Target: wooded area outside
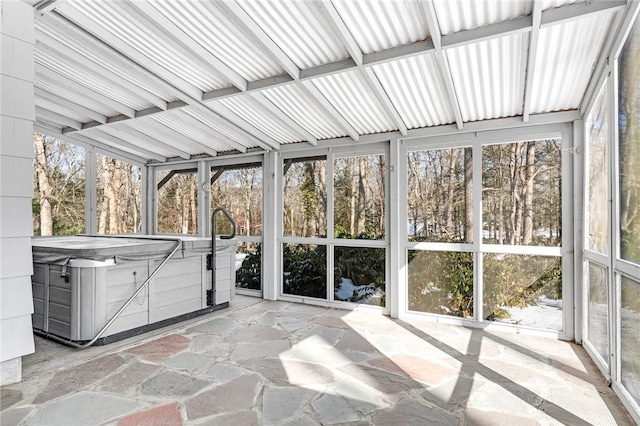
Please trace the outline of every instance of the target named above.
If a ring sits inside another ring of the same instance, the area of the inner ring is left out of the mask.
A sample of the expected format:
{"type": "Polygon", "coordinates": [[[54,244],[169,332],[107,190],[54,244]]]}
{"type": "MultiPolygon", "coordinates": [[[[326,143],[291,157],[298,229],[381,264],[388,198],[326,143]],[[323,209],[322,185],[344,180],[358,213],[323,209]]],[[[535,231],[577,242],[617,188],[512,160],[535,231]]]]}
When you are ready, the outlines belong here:
{"type": "Polygon", "coordinates": [[[161,170],[156,172],[156,183],[157,193],[156,208],[157,232],[173,234],[198,234],[198,196],[197,169],[177,169],[175,170],[161,170]]]}

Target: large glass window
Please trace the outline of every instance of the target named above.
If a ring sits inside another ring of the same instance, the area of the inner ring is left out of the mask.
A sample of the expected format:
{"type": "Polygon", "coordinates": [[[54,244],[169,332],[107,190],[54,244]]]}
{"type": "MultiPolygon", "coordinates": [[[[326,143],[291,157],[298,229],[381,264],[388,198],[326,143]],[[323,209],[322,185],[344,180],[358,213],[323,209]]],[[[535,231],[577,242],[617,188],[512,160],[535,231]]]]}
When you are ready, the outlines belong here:
{"type": "Polygon", "coordinates": [[[636,21],[619,58],[619,80],[618,95],[619,103],[618,107],[619,115],[618,119],[619,133],[619,169],[620,213],[619,217],[620,255],[622,259],[640,264],[640,75],[638,71],[638,62],[640,58],[640,21],[636,21]]]}
{"type": "Polygon", "coordinates": [[[558,331],[563,329],[562,302],[562,266],[560,257],[555,257],[511,254],[484,254],[483,259],[483,319],[558,331]]]}
{"type": "Polygon", "coordinates": [[[197,194],[198,188],[197,169],[189,169],[160,170],[156,172],[157,202],[157,232],[162,233],[185,234],[198,234],[198,199],[197,194]]]}
{"type": "Polygon", "coordinates": [[[414,241],[449,242],[472,242],[473,217],[472,212],[473,183],[472,178],[472,148],[461,148],[439,149],[412,152],[408,153],[408,183],[407,187],[408,213],[408,230],[409,238],[414,241]]]}
{"type": "Polygon", "coordinates": [[[316,157],[308,159],[296,159],[286,160],[284,164],[283,193],[283,227],[285,236],[300,237],[327,237],[327,191],[326,168],[326,157],[316,157]]]}
{"type": "Polygon", "coordinates": [[[96,189],[97,193],[97,234],[135,233],[139,231],[142,217],[141,208],[141,173],[140,168],[122,161],[98,154],[96,171],[97,181],[96,189]]]}
{"type": "Polygon", "coordinates": [[[386,303],[385,289],[386,253],[386,248],[350,247],[336,247],[334,249],[334,275],[335,279],[334,294],[334,300],[368,304],[385,307],[386,303]]]}
{"type": "Polygon", "coordinates": [[[589,250],[607,255],[609,243],[608,228],[609,217],[608,172],[609,156],[608,152],[609,138],[609,102],[607,102],[607,86],[604,86],[599,95],[586,121],[587,136],[587,150],[588,154],[586,195],[587,201],[586,215],[587,225],[586,246],[589,250]]]}
{"type": "Polygon", "coordinates": [[[607,269],[589,261],[588,266],[588,274],[586,282],[588,283],[587,328],[587,336],[588,340],[608,367],[609,361],[609,320],[608,309],[609,291],[607,269]]]}
{"type": "Polygon", "coordinates": [[[562,217],[561,200],[561,141],[557,139],[542,140],[483,146],[482,150],[483,182],[482,200],[483,212],[483,242],[493,244],[520,245],[561,246],[561,221],[562,217]]]}
{"type": "Polygon", "coordinates": [[[38,133],[33,133],[35,153],[33,165],[34,179],[34,189],[32,202],[34,235],[65,235],[76,234],[85,232],[85,149],[72,144],[38,133]]]}
{"type": "Polygon", "coordinates": [[[283,293],[293,295],[324,299],[327,299],[327,251],[325,245],[298,244],[283,244],[283,293]]]}
{"type": "Polygon", "coordinates": [[[379,239],[384,238],[385,222],[385,155],[372,155],[355,157],[339,158],[334,161],[334,237],[350,239],[379,239]]]}
{"type": "Polygon", "coordinates": [[[622,277],[621,282],[621,309],[620,313],[621,323],[620,322],[621,351],[620,355],[621,361],[621,380],[623,384],[638,404],[640,404],[640,282],[631,279],[626,277],[622,277]]]}

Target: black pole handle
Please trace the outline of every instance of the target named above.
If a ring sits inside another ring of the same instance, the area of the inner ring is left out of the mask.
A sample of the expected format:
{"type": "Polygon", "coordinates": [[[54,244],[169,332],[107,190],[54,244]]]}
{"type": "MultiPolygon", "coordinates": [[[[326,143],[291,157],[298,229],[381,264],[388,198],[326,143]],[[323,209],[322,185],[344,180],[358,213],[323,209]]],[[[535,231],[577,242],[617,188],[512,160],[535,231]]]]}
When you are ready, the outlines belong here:
{"type": "Polygon", "coordinates": [[[233,239],[236,235],[236,231],[237,227],[235,221],[230,214],[224,207],[219,207],[213,210],[212,217],[212,234],[214,239],[216,235],[216,214],[221,211],[225,215],[232,225],[232,230],[233,228],[232,234],[228,235],[221,235],[219,239],[233,239]]]}

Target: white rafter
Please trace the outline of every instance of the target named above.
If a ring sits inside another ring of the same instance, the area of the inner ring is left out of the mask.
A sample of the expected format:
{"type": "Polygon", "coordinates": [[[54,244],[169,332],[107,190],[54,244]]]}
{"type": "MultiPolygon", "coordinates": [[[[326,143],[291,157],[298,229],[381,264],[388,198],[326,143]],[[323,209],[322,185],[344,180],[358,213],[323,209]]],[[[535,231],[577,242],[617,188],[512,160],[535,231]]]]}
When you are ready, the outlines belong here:
{"type": "MultiPolygon", "coordinates": [[[[121,124],[117,126],[101,127],[100,129],[104,132],[112,135],[121,139],[127,139],[138,145],[143,144],[147,144],[151,146],[158,145],[173,156],[185,159],[190,159],[191,154],[172,145],[149,135],[141,131],[124,124],[121,124]]],[[[83,132],[83,134],[90,134],[90,132],[83,132]]]]}
{"type": "Polygon", "coordinates": [[[322,3],[317,3],[320,13],[326,16],[328,22],[333,26],[333,29],[345,46],[355,64],[357,69],[365,83],[385,113],[397,127],[403,136],[407,134],[407,127],[381,84],[372,69],[368,70],[364,69],[364,56],[355,39],[342,20],[338,12],[330,0],[322,0],[322,3]]]}
{"type": "Polygon", "coordinates": [[[279,119],[283,124],[291,129],[295,133],[302,136],[308,142],[313,145],[317,145],[317,138],[292,119],[280,109],[261,92],[256,92],[251,94],[252,98],[268,111],[279,119]]]}
{"type": "Polygon", "coordinates": [[[423,3],[423,8],[429,29],[434,48],[435,53],[442,80],[444,81],[450,104],[455,116],[458,129],[462,129],[464,125],[460,106],[448,60],[442,49],[442,37],[433,2],[433,0],[425,0],[423,3]]]}
{"type": "Polygon", "coordinates": [[[532,29],[530,34],[527,65],[525,76],[525,83],[524,88],[525,92],[522,117],[525,123],[529,120],[531,104],[533,83],[538,50],[538,44],[541,20],[542,16],[542,7],[541,0],[533,0],[532,21],[532,29]]]}
{"type": "Polygon", "coordinates": [[[43,119],[52,123],[74,128],[78,129],[81,128],[82,124],[81,122],[65,116],[59,113],[51,111],[39,106],[35,107],[36,116],[39,119],[43,119]]]}
{"type": "Polygon", "coordinates": [[[34,93],[37,98],[45,99],[59,106],[77,114],[90,118],[102,124],[106,123],[107,117],[90,109],[77,104],[54,94],[48,92],[38,87],[34,87],[34,93]]]}
{"type": "Polygon", "coordinates": [[[160,155],[137,145],[121,138],[112,135],[108,133],[101,130],[95,130],[90,133],[91,138],[108,144],[111,144],[134,151],[136,151],[143,155],[161,162],[166,162],[166,157],[160,155]]]}

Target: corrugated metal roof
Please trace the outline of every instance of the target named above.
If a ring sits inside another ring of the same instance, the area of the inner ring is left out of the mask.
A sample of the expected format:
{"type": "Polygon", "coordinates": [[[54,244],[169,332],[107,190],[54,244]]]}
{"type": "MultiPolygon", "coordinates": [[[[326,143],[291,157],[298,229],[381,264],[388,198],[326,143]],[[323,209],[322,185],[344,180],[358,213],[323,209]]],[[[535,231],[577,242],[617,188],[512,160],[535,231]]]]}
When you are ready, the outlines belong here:
{"type": "Polygon", "coordinates": [[[221,103],[250,124],[282,144],[297,142],[304,140],[301,136],[297,135],[293,130],[289,128],[270,112],[248,95],[247,97],[238,97],[228,98],[217,101],[221,103]]]}
{"type": "Polygon", "coordinates": [[[117,37],[170,71],[177,76],[190,82],[203,91],[208,91],[231,86],[227,80],[219,76],[202,60],[162,31],[160,27],[142,14],[134,5],[136,3],[116,2],[86,2],[78,1],[61,4],[58,10],[64,15],[67,8],[74,8],[100,25],[110,31],[113,37],[117,37]]]}
{"type": "Polygon", "coordinates": [[[511,36],[493,39],[473,44],[465,45],[447,50],[446,55],[451,69],[456,92],[464,121],[474,121],[522,114],[523,107],[524,87],[523,71],[526,65],[529,39],[528,34],[516,34],[511,36]]]}
{"type": "Polygon", "coordinates": [[[321,139],[338,138],[346,135],[345,131],[338,126],[328,113],[309,98],[308,94],[298,85],[291,84],[286,86],[279,87],[267,90],[264,93],[272,102],[293,119],[311,132],[316,138],[321,139]]]}
{"type": "Polygon", "coordinates": [[[385,132],[397,129],[394,124],[381,107],[364,81],[359,71],[351,71],[323,77],[313,80],[314,84],[335,107],[360,134],[367,134],[385,132]]]}
{"type": "Polygon", "coordinates": [[[423,5],[417,1],[398,1],[378,0],[364,1],[338,0],[333,2],[342,19],[356,40],[361,51],[366,54],[387,49],[396,46],[427,39],[429,35],[429,30],[427,26],[423,5]]]}
{"type": "Polygon", "coordinates": [[[596,60],[602,48],[607,31],[613,19],[612,13],[572,21],[562,25],[556,25],[540,29],[538,47],[539,51],[534,72],[531,106],[532,113],[573,109],[578,108],[582,99],[595,65],[596,60]]]}
{"type": "Polygon", "coordinates": [[[268,35],[296,64],[299,68],[304,69],[344,59],[349,56],[347,51],[336,34],[328,30],[328,26],[324,19],[319,18],[318,4],[311,1],[263,1],[239,0],[239,4],[268,35]]]}
{"type": "Polygon", "coordinates": [[[183,31],[240,74],[246,79],[252,81],[263,79],[284,73],[283,68],[265,54],[227,19],[221,13],[214,2],[189,1],[177,2],[153,0],[153,5],[173,21],[180,25],[183,31]]]}
{"type": "Polygon", "coordinates": [[[417,128],[429,126],[433,126],[455,122],[455,118],[434,53],[430,53],[398,61],[385,63],[374,67],[375,72],[408,128],[417,128]]]}
{"type": "MultiPolygon", "coordinates": [[[[59,135],[69,126],[86,139],[101,133],[91,128],[130,130],[117,135],[143,143],[142,152],[186,158],[206,151],[215,156],[216,151],[247,148],[278,149],[278,145],[350,136],[357,141],[362,135],[397,131],[411,135],[410,129],[481,120],[579,108],[605,40],[612,30],[613,17],[625,8],[623,1],[587,2],[576,7],[573,0],[541,0],[544,26],[538,32],[535,69],[527,69],[533,9],[533,0],[433,0],[435,18],[443,36],[457,33],[455,37],[444,38],[441,52],[425,42],[432,32],[427,23],[429,3],[419,0],[334,0],[312,1],[286,0],[229,0],[225,3],[152,0],[101,2],[67,0],[49,5],[36,15],[35,81],[38,123],[51,123],[59,135]],[[130,117],[125,122],[103,126],[95,122],[121,120],[123,115],[130,117]],[[527,78],[532,78],[531,94],[523,94],[527,78]]],[[[117,138],[108,146],[117,148],[117,138]]]]}

